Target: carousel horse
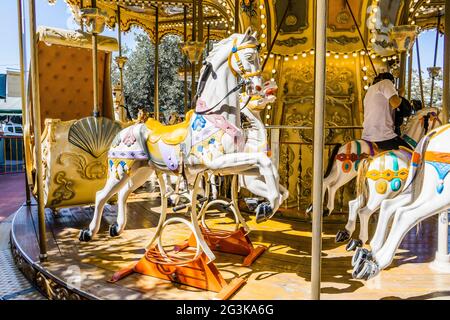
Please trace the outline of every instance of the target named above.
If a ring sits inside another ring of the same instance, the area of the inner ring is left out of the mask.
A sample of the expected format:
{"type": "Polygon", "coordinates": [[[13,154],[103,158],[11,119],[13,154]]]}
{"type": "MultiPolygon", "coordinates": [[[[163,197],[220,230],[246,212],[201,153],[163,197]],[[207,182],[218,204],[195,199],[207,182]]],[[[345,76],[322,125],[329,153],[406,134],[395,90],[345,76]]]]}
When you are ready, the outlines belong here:
{"type": "Polygon", "coordinates": [[[349,217],[344,231],[339,231],[336,235],[336,243],[343,242],[349,239],[355,230],[357,217],[359,217],[360,223],[359,240],[353,239],[346,246],[346,251],[351,251],[364,245],[368,239],[369,220],[372,214],[378,210],[383,200],[395,197],[401,189],[407,177],[412,151],[402,147],[398,150],[386,151],[378,154],[372,158],[363,160],[359,166],[357,180],[357,195],[356,199],[349,201],[349,217]]]}
{"type": "Polygon", "coordinates": [[[387,237],[382,246],[375,252],[371,252],[366,249],[360,249],[355,254],[355,263],[353,271],[353,277],[359,279],[369,279],[374,277],[391,263],[402,240],[408,232],[420,222],[432,216],[445,211],[450,208],[450,179],[447,178],[450,171],[450,146],[449,142],[450,136],[450,125],[446,124],[433,130],[423,138],[415,150],[412,162],[409,169],[409,176],[407,182],[406,188],[411,188],[417,192],[417,196],[414,196],[411,202],[396,209],[391,228],[387,237]]]}
{"type": "MultiPolygon", "coordinates": [[[[398,150],[385,151],[371,158],[362,160],[359,166],[357,184],[357,198],[349,202],[349,219],[344,231],[339,231],[336,236],[336,242],[343,242],[349,239],[356,226],[356,218],[358,214],[360,222],[360,231],[359,240],[352,239],[348,244],[346,249],[349,251],[353,250],[364,245],[368,239],[369,220],[372,214],[379,209],[383,201],[397,196],[400,192],[408,175],[408,169],[410,164],[412,151],[402,147],[398,150]]],[[[438,116],[438,110],[435,108],[428,108],[420,111],[413,116],[406,126],[403,137],[413,145],[426,133],[442,123],[438,116]]]]}
{"type": "MultiPolygon", "coordinates": [[[[249,28],[245,34],[234,34],[215,45],[208,57],[201,73],[195,111],[188,112],[184,122],[170,126],[165,126],[153,119],[149,119],[143,124],[136,124],[121,131],[114,140],[108,154],[109,174],[105,187],[97,193],[93,219],[88,228],[80,232],[80,241],[89,241],[98,232],[104,205],[111,196],[118,193],[118,213],[117,222],[110,227],[110,236],[117,236],[123,231],[126,222],[125,201],[129,194],[145,182],[153,171],[157,172],[161,188],[161,198],[166,199],[164,183],[162,173],[182,174],[189,183],[194,181],[197,188],[198,175],[207,172],[214,174],[228,174],[263,175],[267,186],[264,196],[269,201],[259,205],[256,209],[257,216],[263,216],[259,221],[271,218],[281,204],[281,196],[279,190],[278,175],[274,174],[272,162],[265,153],[247,153],[243,151],[244,137],[240,125],[240,112],[237,93],[245,86],[249,97],[258,94],[262,89],[261,74],[256,36],[249,28]]],[[[158,226],[160,231],[165,219],[165,212],[162,212],[158,226]]],[[[157,232],[152,242],[159,236],[157,232]]]]}
{"type": "MultiPolygon", "coordinates": [[[[328,192],[327,210],[329,215],[334,209],[334,205],[335,195],[339,188],[340,188],[352,180],[357,176],[358,168],[363,159],[373,156],[378,153],[378,149],[375,143],[370,142],[363,140],[353,140],[342,146],[337,144],[333,150],[328,164],[323,183],[323,199],[328,192]]],[[[421,110],[407,120],[406,127],[402,137],[411,147],[411,149],[415,148],[418,142],[429,129],[429,126],[434,127],[439,121],[437,108],[427,108],[421,110]]],[[[312,206],[310,206],[306,212],[312,211],[312,206]]]]}

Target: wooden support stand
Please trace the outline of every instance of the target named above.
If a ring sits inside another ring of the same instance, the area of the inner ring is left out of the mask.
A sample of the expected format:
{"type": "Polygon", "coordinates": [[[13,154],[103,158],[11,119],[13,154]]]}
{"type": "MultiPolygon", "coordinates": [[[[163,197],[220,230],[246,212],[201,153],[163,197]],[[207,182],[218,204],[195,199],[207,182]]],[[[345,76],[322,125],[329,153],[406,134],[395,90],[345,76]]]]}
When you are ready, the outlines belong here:
{"type": "Polygon", "coordinates": [[[139,261],[139,262],[115,273],[109,281],[113,283],[135,272],[146,275],[182,284],[209,291],[218,292],[215,298],[225,300],[229,298],[241,287],[247,282],[242,278],[235,278],[228,284],[212,261],[207,264],[207,258],[203,251],[197,259],[191,259],[177,255],[163,256],[157,248],[153,245],[139,261]]]}
{"type": "MultiPolygon", "coordinates": [[[[215,229],[211,229],[200,226],[201,231],[206,242],[212,250],[227,253],[245,256],[242,266],[250,266],[267,248],[264,246],[260,246],[254,247],[244,228],[242,227],[235,231],[228,231],[215,229]]],[[[175,248],[179,252],[189,247],[196,245],[196,240],[194,235],[192,234],[190,238],[182,245],[175,248]]]]}

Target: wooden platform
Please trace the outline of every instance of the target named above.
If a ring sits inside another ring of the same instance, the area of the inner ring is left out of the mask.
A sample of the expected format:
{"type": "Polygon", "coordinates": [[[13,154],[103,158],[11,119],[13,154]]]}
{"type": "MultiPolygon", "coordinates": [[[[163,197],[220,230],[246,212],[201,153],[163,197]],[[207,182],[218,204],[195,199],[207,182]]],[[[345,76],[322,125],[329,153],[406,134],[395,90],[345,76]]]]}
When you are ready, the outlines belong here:
{"type": "MultiPolygon", "coordinates": [[[[114,272],[138,260],[144,253],[144,247],[152,237],[159,215],[159,202],[146,193],[134,195],[129,202],[128,224],[124,233],[118,238],[109,238],[108,227],[115,219],[115,206],[108,206],[103,219],[101,231],[96,239],[89,243],[79,243],[78,230],[88,226],[92,213],[92,208],[81,208],[63,209],[57,217],[48,211],[46,215],[48,246],[48,262],[38,263],[36,206],[28,207],[23,206],[16,214],[12,231],[13,252],[19,267],[45,291],[50,291],[54,298],[141,299],[209,299],[214,297],[215,293],[175,285],[169,282],[138,274],[134,274],[114,284],[106,282],[114,272]],[[23,258],[36,262],[33,269],[24,262],[23,258]],[[79,282],[77,276],[81,276],[81,285],[77,288],[79,282]],[[73,284],[67,291],[66,283],[73,284]]],[[[351,253],[346,252],[344,246],[334,243],[334,236],[338,229],[343,228],[344,223],[325,219],[323,242],[322,299],[450,299],[450,275],[440,274],[430,269],[429,264],[433,259],[436,248],[436,217],[425,222],[419,232],[412,230],[404,240],[393,264],[377,277],[366,282],[352,279],[351,274],[351,253]]],[[[270,248],[250,267],[240,267],[242,257],[217,252],[216,265],[227,280],[242,276],[248,280],[247,284],[234,295],[232,299],[309,299],[310,277],[311,224],[307,221],[273,220],[257,225],[251,216],[248,224],[254,229],[250,235],[254,244],[263,244],[270,248]]],[[[185,225],[170,225],[164,237],[164,243],[171,244],[180,243],[190,235],[185,225]]],[[[216,227],[231,228],[229,218],[214,217],[210,222],[216,227]]]]}

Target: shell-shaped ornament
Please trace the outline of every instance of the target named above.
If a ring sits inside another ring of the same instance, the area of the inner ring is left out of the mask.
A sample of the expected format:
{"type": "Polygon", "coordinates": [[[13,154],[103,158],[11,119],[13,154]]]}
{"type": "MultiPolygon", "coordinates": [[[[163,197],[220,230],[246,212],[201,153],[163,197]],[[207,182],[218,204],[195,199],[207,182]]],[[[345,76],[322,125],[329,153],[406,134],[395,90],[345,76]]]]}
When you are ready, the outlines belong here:
{"type": "Polygon", "coordinates": [[[68,137],[69,142],[90,154],[96,158],[100,157],[105,152],[109,149],[113,140],[120,131],[121,127],[118,123],[107,118],[101,117],[95,117],[91,116],[78,120],[70,127],[68,137]]]}

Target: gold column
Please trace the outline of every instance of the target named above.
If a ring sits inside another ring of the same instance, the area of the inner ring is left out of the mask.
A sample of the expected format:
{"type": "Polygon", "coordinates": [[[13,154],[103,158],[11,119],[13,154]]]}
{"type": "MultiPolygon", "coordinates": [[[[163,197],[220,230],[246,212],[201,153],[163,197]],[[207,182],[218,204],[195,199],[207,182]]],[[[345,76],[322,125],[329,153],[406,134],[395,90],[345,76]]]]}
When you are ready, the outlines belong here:
{"type": "Polygon", "coordinates": [[[46,236],[45,215],[44,201],[43,182],[42,153],[41,142],[41,120],[40,111],[39,78],[38,56],[37,43],[36,25],[35,0],[29,0],[29,24],[31,56],[31,76],[32,96],[34,131],[34,141],[35,149],[36,171],[37,194],[38,210],[39,247],[40,251],[39,257],[41,261],[46,260],[47,256],[46,236]]]}
{"type": "Polygon", "coordinates": [[[239,33],[239,10],[240,2],[239,0],[235,0],[234,7],[235,5],[234,20],[234,33],[239,33]]]}
{"type": "MultiPolygon", "coordinates": [[[[21,95],[22,117],[22,127],[25,128],[26,118],[28,114],[26,108],[26,104],[27,98],[26,100],[25,77],[25,68],[24,64],[25,55],[24,57],[23,34],[24,30],[23,29],[23,13],[22,0],[17,0],[18,16],[18,37],[19,47],[20,69],[20,77],[21,95]]],[[[24,161],[25,173],[25,182],[26,200],[26,204],[29,206],[31,203],[31,198],[29,185],[27,177],[26,161],[24,161]]],[[[24,157],[25,155],[24,149],[23,153],[24,157]]],[[[23,145],[23,149],[25,148],[25,145],[23,145]]]]}
{"type": "Polygon", "coordinates": [[[312,249],[311,272],[311,299],[320,300],[321,266],[322,236],[322,207],[323,163],[324,133],[324,117],[325,107],[326,85],[326,29],[327,7],[327,0],[316,0],[315,14],[315,65],[314,106],[313,167],[313,209],[312,232],[312,249]]]}
{"type": "Polygon", "coordinates": [[[154,105],[155,119],[159,121],[160,120],[159,103],[159,8],[160,7],[156,6],[155,11],[155,51],[154,74],[154,105]]]}

